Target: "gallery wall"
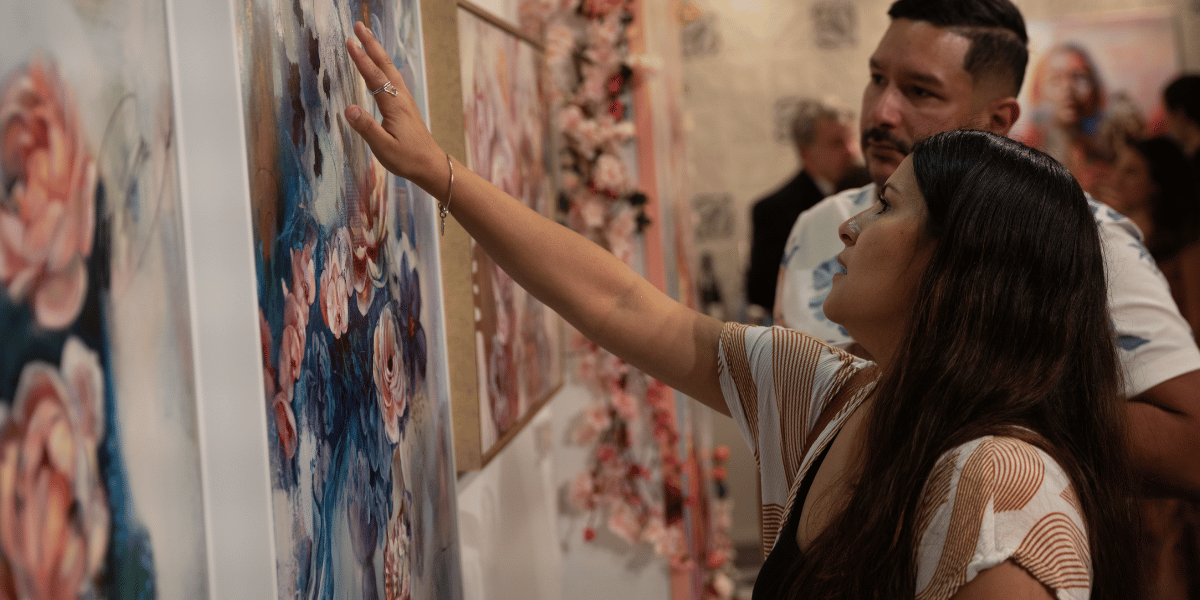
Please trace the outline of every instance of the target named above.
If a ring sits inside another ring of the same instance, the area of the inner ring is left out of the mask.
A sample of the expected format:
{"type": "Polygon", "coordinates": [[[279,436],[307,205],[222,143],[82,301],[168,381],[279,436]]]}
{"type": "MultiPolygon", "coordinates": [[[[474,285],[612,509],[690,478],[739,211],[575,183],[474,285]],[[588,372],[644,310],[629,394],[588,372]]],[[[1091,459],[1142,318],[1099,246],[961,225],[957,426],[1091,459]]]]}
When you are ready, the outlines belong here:
{"type": "MultiPolygon", "coordinates": [[[[566,489],[595,463],[595,448],[575,442],[580,417],[597,403],[580,370],[544,361],[557,377],[518,401],[519,412],[492,434],[480,429],[491,377],[480,375],[470,239],[451,219],[440,237],[432,200],[401,180],[387,179],[328,107],[370,100],[339,47],[349,24],[361,14],[383,31],[415,90],[428,69],[428,120],[438,141],[457,158],[469,156],[462,83],[458,2],[370,2],[278,11],[275,3],[233,0],[219,9],[186,0],[92,3],[60,0],[38,13],[26,6],[6,28],[4,74],[45,73],[35,47],[58,60],[57,91],[75,89],[83,125],[79,137],[95,148],[102,187],[108,206],[90,265],[91,291],[65,322],[34,325],[40,309],[7,280],[2,312],[21,327],[22,355],[5,352],[8,384],[2,418],[5,449],[27,434],[25,370],[85,410],[71,366],[82,365],[86,383],[105,377],[99,399],[108,428],[90,425],[78,458],[94,468],[76,489],[90,491],[102,476],[119,515],[95,519],[84,587],[104,591],[114,573],[139,572],[139,582],[169,597],[367,596],[385,581],[386,595],[503,600],[522,598],[666,598],[685,589],[652,543],[624,541],[590,512],[571,509],[566,489]],[[323,274],[353,266],[372,276],[333,300],[311,295],[328,289],[323,274]],[[166,195],[158,220],[140,222],[130,198],[149,181],[166,195]],[[380,241],[368,264],[339,259],[342,230],[380,241]],[[381,375],[381,348],[414,370],[381,375]],[[405,218],[374,225],[361,217],[381,205],[405,218]],[[456,439],[476,438],[473,446],[450,445],[451,398],[456,439]],[[126,91],[145,104],[145,111],[122,108],[126,91]],[[474,427],[462,427],[459,410],[474,411],[474,427]],[[131,240],[149,251],[123,254],[131,240]]],[[[886,1],[693,0],[654,4],[658,53],[681,24],[682,66],[669,59],[647,94],[669,108],[645,120],[661,145],[625,151],[630,179],[645,176],[648,209],[619,204],[624,218],[649,217],[645,238],[623,248],[628,262],[687,303],[694,273],[686,226],[697,226],[696,251],[712,253],[730,319],[740,317],[750,203],[792,175],[797,162],[774,117],[778,100],[801,95],[829,96],[855,108],[866,80],[865,61],[887,25],[886,1]]],[[[703,456],[715,442],[735,450],[727,466],[735,499],[734,538],[754,542],[759,532],[754,462],[728,419],[680,411],[679,428],[712,422],[715,433],[681,437],[680,454],[703,456]]],[[[1179,60],[1184,69],[1200,70],[1200,3],[1075,0],[1019,3],[1030,21],[1097,12],[1163,8],[1178,16],[1179,60]]],[[[515,0],[491,0],[481,9],[499,14],[517,10],[515,0]]],[[[647,433],[632,453],[651,456],[660,451],[647,433]]],[[[661,489],[664,463],[645,473],[661,489]]],[[[541,334],[570,346],[569,332],[541,334]]]]}

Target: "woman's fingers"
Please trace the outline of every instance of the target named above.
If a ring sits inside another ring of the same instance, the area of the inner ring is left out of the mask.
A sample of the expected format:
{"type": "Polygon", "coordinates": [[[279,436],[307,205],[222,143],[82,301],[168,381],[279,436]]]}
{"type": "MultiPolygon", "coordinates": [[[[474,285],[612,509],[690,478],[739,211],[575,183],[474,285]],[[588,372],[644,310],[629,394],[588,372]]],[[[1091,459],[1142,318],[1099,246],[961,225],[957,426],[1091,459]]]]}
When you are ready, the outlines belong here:
{"type": "Polygon", "coordinates": [[[345,115],[352,128],[361,135],[371,148],[374,153],[382,159],[384,155],[384,151],[390,143],[395,141],[395,137],[389,133],[366,111],[355,105],[350,105],[345,110],[345,115]]]}
{"type": "MultiPolygon", "coordinates": [[[[365,53],[366,57],[383,77],[378,85],[369,88],[373,90],[383,85],[385,81],[390,81],[397,89],[407,93],[406,87],[402,77],[382,45],[374,36],[370,29],[361,22],[356,22],[354,27],[356,35],[361,43],[360,49],[365,53]]],[[[367,65],[361,64],[356,60],[360,70],[366,76],[362,69],[367,65]]],[[[372,80],[368,80],[369,85],[372,80]]]]}
{"type": "Polygon", "coordinates": [[[377,158],[389,171],[422,185],[424,173],[428,170],[436,171],[437,160],[443,160],[443,153],[431,136],[423,119],[399,72],[381,45],[366,26],[360,22],[355,24],[355,32],[361,44],[353,39],[347,39],[347,49],[353,62],[370,90],[378,90],[390,82],[396,92],[395,96],[383,89],[374,95],[382,119],[378,122],[370,112],[353,105],[347,107],[344,114],[351,127],[364,138],[377,158]]]}
{"type": "MultiPolygon", "coordinates": [[[[390,81],[396,87],[395,82],[365,53],[363,48],[354,40],[347,40],[347,48],[351,58],[370,91],[378,90],[390,81]]],[[[372,95],[382,109],[386,106],[390,108],[395,105],[391,101],[399,102],[399,97],[394,97],[387,91],[379,91],[372,95]]],[[[397,90],[402,89],[404,85],[401,79],[397,90]]]]}

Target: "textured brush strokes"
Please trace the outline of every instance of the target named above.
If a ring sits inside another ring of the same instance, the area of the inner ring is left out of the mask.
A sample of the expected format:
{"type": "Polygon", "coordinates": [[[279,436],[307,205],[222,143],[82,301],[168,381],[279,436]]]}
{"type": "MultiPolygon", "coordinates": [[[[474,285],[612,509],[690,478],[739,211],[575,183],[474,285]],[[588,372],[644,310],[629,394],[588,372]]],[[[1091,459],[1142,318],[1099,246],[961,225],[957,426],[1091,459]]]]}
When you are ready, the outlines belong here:
{"type": "MultiPolygon", "coordinates": [[[[540,73],[540,57],[531,46],[464,10],[459,10],[459,32],[465,126],[467,135],[467,166],[527,205],[544,214],[550,214],[552,205],[547,170],[548,124],[540,73]]],[[[480,372],[481,438],[484,453],[561,383],[561,345],[556,316],[521,288],[476,246],[473,255],[476,315],[476,354],[480,372]]]]}
{"type": "Polygon", "coordinates": [[[369,108],[374,105],[343,48],[355,20],[365,21],[390,51],[420,106],[426,102],[417,3],[281,2],[245,0],[236,3],[260,317],[278,582],[280,598],[457,598],[461,596],[445,356],[434,201],[410,183],[386,173],[344,121],[343,110],[350,102],[369,108]]]}
{"type": "Polygon", "coordinates": [[[164,4],[160,1],[111,0],[100,2],[49,0],[11,3],[0,26],[0,175],[0,456],[0,598],[194,598],[207,596],[207,573],[186,272],[164,4]]]}

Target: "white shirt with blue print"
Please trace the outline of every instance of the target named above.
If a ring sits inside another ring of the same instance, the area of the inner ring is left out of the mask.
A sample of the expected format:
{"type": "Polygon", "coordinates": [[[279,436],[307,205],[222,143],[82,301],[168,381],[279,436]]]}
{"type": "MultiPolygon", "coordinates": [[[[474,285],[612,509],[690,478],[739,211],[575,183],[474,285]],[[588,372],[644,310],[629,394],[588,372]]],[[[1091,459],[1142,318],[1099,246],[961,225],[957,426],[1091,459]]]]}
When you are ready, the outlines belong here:
{"type": "MultiPolygon", "coordinates": [[[[1118,339],[1119,354],[1126,369],[1126,395],[1131,397],[1169,379],[1200,368],[1200,353],[1187,323],[1180,314],[1165,279],[1144,247],[1141,233],[1131,221],[1089,196],[1088,201],[1101,232],[1110,291],[1110,307],[1118,339]]],[[[875,184],[860,188],[847,190],[823,200],[798,218],[785,245],[775,306],[775,324],[803,331],[830,344],[845,346],[853,341],[842,327],[827,320],[821,306],[830,290],[833,274],[842,270],[835,257],[843,247],[836,230],[842,222],[872,205],[875,199],[875,184]]]]}

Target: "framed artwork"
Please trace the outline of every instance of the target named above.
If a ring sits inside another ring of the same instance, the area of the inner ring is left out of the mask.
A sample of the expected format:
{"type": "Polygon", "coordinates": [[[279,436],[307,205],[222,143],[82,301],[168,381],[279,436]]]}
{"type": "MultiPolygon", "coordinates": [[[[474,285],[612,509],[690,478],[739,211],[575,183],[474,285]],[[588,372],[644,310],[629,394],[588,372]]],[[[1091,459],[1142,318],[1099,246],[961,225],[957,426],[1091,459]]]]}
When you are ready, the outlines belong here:
{"type": "Polygon", "coordinates": [[[1029,23],[1030,65],[1020,97],[1023,113],[1013,130],[1013,137],[1043,150],[1069,167],[1086,191],[1096,192],[1110,171],[1120,144],[1127,135],[1140,136],[1161,133],[1165,131],[1165,112],[1161,102],[1161,91],[1180,70],[1177,23],[1169,9],[1150,9],[1127,12],[1073,16],[1029,23]]]}
{"type": "Polygon", "coordinates": [[[280,598],[461,598],[447,358],[436,203],[419,188],[386,172],[342,117],[351,102],[369,110],[375,105],[343,48],[356,20],[368,24],[388,50],[422,110],[427,111],[420,11],[416,0],[294,4],[265,0],[238,0],[236,7],[257,293],[278,592],[280,598]]]}
{"type": "Polygon", "coordinates": [[[186,263],[166,11],[163,0],[113,0],[101,3],[50,0],[9,3],[0,30],[0,335],[0,598],[192,598],[208,596],[208,564],[186,263]]]}
{"type": "MultiPolygon", "coordinates": [[[[541,51],[517,31],[470,5],[460,5],[458,16],[467,166],[538,212],[551,217],[554,206],[548,167],[550,155],[548,112],[543,87],[541,51]]],[[[479,386],[478,424],[456,422],[456,435],[469,436],[478,431],[482,465],[498,452],[562,384],[562,347],[559,317],[513,282],[481,249],[475,246],[472,254],[473,294],[475,301],[475,347],[479,386]]]]}
{"type": "Polygon", "coordinates": [[[814,4],[811,9],[814,37],[817,47],[823,49],[837,49],[845,47],[854,47],[857,43],[857,15],[855,5],[849,2],[839,1],[825,1],[814,4]]]}
{"type": "Polygon", "coordinates": [[[491,20],[500,26],[526,37],[536,43],[540,43],[545,25],[543,18],[548,3],[544,0],[459,0],[458,4],[469,9],[475,14],[491,20]]]}

